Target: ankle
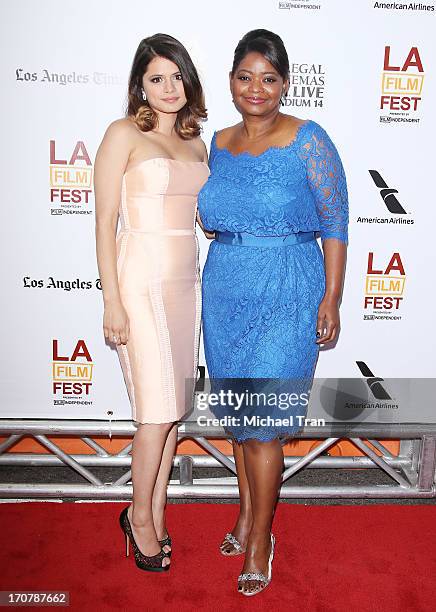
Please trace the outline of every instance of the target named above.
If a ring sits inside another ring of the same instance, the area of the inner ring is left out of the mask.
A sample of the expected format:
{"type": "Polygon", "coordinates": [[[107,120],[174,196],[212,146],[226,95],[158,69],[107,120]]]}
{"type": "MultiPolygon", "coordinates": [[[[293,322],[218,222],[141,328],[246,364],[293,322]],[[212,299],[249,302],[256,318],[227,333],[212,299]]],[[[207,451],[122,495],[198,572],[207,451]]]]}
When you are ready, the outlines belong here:
{"type": "Polygon", "coordinates": [[[263,527],[259,527],[253,524],[249,536],[249,540],[258,543],[262,543],[269,544],[271,538],[270,531],[270,527],[267,528],[263,527]]]}
{"type": "Polygon", "coordinates": [[[136,528],[145,528],[153,526],[153,519],[148,513],[141,511],[132,510],[131,521],[132,525],[136,528]]]}
{"type": "Polygon", "coordinates": [[[156,528],[160,531],[165,530],[165,508],[160,507],[159,509],[155,508],[153,508],[152,513],[154,524],[156,528]]]}

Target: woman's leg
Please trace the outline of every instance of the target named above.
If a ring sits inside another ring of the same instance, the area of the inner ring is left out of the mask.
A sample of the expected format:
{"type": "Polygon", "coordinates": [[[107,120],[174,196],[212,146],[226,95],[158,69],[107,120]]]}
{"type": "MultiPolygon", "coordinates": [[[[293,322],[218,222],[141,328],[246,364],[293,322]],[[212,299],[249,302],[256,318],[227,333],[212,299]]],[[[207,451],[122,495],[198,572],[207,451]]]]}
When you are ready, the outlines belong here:
{"type": "MultiPolygon", "coordinates": [[[[178,423],[174,423],[168,434],[163,451],[161,462],[153,493],[152,502],[152,506],[153,520],[158,540],[164,539],[167,535],[167,531],[165,521],[165,509],[167,501],[167,490],[168,482],[172,467],[173,458],[176,450],[177,442],[178,423]]],[[[172,548],[166,545],[163,550],[168,553],[172,548]]]]}
{"type": "MultiPolygon", "coordinates": [[[[244,564],[242,573],[251,572],[263,572],[267,577],[268,565],[268,560],[271,548],[270,543],[270,536],[273,517],[278,497],[283,467],[283,450],[278,438],[269,442],[264,442],[254,439],[243,441],[244,460],[251,498],[253,521],[247,544],[244,564]]],[[[251,580],[243,584],[242,589],[250,592],[259,588],[259,581],[251,580]]]]}
{"type": "MultiPolygon", "coordinates": [[[[131,505],[128,509],[128,517],[131,524],[134,537],[139,548],[144,555],[151,556],[158,554],[161,549],[158,541],[153,519],[153,510],[152,497],[161,463],[163,452],[168,435],[173,423],[165,423],[161,424],[139,424],[133,440],[132,453],[132,468],[133,500],[131,505]]],[[[166,556],[162,562],[163,566],[167,565],[170,561],[166,556]]]]}
{"type": "MultiPolygon", "coordinates": [[[[245,549],[252,524],[252,511],[249,486],[245,469],[244,457],[242,444],[233,440],[233,451],[237,472],[240,501],[239,515],[235,525],[231,532],[241,545],[243,549],[245,549]]],[[[224,541],[221,546],[221,550],[226,554],[230,554],[236,551],[232,543],[224,541]]]]}

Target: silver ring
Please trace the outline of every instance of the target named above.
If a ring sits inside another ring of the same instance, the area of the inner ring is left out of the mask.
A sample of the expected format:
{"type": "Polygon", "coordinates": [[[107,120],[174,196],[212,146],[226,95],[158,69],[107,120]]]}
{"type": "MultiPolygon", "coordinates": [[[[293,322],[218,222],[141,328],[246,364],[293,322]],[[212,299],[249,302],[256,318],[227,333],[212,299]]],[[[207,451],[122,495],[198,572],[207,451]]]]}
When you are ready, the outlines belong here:
{"type": "Polygon", "coordinates": [[[116,342],[117,342],[117,336],[114,335],[113,337],[113,341],[116,342]]]}

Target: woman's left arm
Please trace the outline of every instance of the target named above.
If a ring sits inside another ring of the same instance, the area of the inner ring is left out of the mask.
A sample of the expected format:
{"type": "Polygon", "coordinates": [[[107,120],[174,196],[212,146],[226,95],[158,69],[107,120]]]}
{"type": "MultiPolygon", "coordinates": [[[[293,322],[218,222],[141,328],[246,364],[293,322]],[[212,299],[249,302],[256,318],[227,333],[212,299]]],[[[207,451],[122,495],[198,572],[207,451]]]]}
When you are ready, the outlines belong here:
{"type": "Polygon", "coordinates": [[[348,199],[346,179],[342,163],[336,148],[325,130],[318,125],[312,135],[309,154],[306,159],[308,180],[316,202],[316,208],[320,226],[320,233],[324,255],[326,288],[324,296],[319,306],[317,322],[317,344],[323,344],[334,341],[338,334],[340,326],[339,305],[343,285],[348,239],[348,199]]]}
{"type": "Polygon", "coordinates": [[[341,295],[345,267],[346,251],[346,245],[335,238],[327,238],[322,242],[324,255],[326,282],[326,291],[318,309],[317,328],[317,337],[316,344],[322,344],[334,341],[339,331],[340,324],[339,309],[339,302],[341,295]]]}

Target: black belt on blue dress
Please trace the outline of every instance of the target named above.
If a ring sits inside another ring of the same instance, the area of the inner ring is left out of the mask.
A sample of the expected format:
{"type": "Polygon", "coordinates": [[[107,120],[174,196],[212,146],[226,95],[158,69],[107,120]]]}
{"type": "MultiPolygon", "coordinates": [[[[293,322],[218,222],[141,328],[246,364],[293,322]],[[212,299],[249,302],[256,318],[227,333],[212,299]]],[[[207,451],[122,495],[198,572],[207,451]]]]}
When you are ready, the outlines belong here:
{"type": "Polygon", "coordinates": [[[259,236],[245,232],[215,231],[215,240],[222,243],[226,244],[244,246],[273,247],[286,246],[307,242],[315,239],[315,231],[292,233],[292,234],[276,236],[259,236]]]}

